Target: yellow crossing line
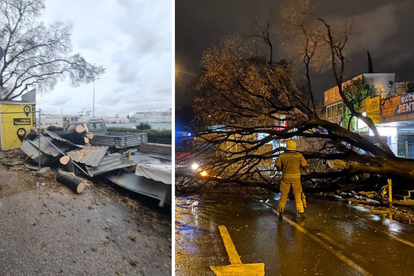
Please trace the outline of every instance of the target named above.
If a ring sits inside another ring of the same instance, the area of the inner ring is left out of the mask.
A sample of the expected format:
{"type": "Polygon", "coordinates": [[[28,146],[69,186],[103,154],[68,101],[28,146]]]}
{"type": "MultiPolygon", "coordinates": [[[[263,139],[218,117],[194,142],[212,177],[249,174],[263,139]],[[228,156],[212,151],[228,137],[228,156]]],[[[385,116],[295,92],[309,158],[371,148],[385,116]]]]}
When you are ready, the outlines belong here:
{"type": "Polygon", "coordinates": [[[210,269],[218,276],[233,276],[237,275],[250,276],[264,276],[265,274],[264,267],[264,263],[242,264],[240,257],[238,254],[229,234],[225,226],[218,226],[219,230],[221,236],[226,250],[230,260],[231,265],[221,266],[210,266],[210,269]]]}
{"type": "MultiPolygon", "coordinates": [[[[372,275],[360,266],[348,258],[344,255],[337,251],[332,247],[331,246],[315,236],[305,229],[296,223],[285,216],[283,216],[283,220],[287,222],[301,232],[329,251],[335,256],[349,266],[361,273],[361,275],[368,276],[372,276],[372,275]]],[[[273,211],[277,214],[279,214],[279,212],[278,212],[271,207],[273,211]]],[[[271,205],[266,204],[266,205],[270,206],[271,205]]]]}
{"type": "Polygon", "coordinates": [[[224,226],[218,226],[224,245],[229,257],[231,265],[232,264],[242,264],[240,257],[237,252],[235,247],[228,232],[226,227],[224,226]]]}

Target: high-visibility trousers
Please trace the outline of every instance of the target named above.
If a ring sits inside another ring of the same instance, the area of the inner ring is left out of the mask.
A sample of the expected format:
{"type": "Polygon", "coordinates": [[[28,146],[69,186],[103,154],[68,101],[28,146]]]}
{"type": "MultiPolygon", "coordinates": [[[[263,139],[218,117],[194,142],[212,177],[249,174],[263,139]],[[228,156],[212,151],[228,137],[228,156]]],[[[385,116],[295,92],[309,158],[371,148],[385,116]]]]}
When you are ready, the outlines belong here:
{"type": "Polygon", "coordinates": [[[287,176],[283,176],[283,179],[282,179],[280,188],[281,196],[279,203],[279,208],[278,206],[279,211],[283,212],[285,208],[288,196],[290,189],[290,187],[292,187],[294,196],[295,197],[296,209],[301,213],[305,212],[304,211],[303,203],[301,198],[302,192],[302,187],[300,179],[300,176],[295,176],[291,177],[287,176]]]}

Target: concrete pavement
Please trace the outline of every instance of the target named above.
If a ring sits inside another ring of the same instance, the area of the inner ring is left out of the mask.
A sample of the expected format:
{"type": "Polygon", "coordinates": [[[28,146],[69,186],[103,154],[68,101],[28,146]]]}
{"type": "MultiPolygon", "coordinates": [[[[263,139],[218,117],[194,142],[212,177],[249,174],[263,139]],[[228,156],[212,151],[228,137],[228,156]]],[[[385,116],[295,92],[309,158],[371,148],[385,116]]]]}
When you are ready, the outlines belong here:
{"type": "Polygon", "coordinates": [[[167,214],[143,205],[136,201],[120,195],[107,187],[90,183],[81,195],[76,194],[63,185],[55,181],[53,171],[43,176],[37,176],[25,168],[0,166],[0,275],[149,275],[171,275],[171,217],[167,214]]]}

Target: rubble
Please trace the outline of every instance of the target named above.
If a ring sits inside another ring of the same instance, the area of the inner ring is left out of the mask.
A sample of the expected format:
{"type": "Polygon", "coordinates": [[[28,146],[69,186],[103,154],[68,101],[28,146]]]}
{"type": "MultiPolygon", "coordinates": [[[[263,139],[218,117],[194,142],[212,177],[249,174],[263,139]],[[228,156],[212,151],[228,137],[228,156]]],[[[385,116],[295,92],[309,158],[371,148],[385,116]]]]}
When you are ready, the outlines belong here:
{"type": "Polygon", "coordinates": [[[51,169],[50,167],[44,167],[42,168],[38,171],[35,172],[35,175],[38,176],[42,176],[46,174],[50,173],[51,169]]]}
{"type": "MultiPolygon", "coordinates": [[[[146,136],[141,133],[134,134],[130,133],[124,135],[117,133],[104,138],[105,134],[94,134],[89,132],[87,125],[81,123],[69,131],[58,131],[54,132],[45,130],[40,131],[38,137],[33,140],[26,140],[20,148],[28,157],[41,166],[56,166],[64,171],[73,171],[73,176],[86,177],[86,178],[103,177],[115,184],[144,195],[161,200],[159,206],[163,207],[165,202],[171,203],[171,191],[172,177],[171,156],[164,157],[152,156],[147,150],[143,154],[135,148],[130,148],[131,144],[136,147],[147,141],[146,136]],[[111,145],[111,139],[124,142],[111,145]],[[95,146],[94,142],[95,139],[99,140],[95,146]],[[102,141],[109,145],[103,145],[102,141]],[[140,157],[135,157],[134,153],[140,157]]],[[[82,180],[62,182],[78,194],[82,192],[84,186],[77,187],[82,180]]],[[[48,169],[43,168],[36,173],[43,174],[48,169]]]]}

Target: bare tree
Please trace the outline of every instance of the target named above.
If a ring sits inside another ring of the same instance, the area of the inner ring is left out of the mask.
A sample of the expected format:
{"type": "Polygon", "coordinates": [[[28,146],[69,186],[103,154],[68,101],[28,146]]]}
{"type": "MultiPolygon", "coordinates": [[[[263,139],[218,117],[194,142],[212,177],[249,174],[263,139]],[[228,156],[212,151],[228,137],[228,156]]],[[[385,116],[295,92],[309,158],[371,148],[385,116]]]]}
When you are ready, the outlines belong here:
{"type": "Polygon", "coordinates": [[[324,166],[315,167],[307,172],[304,179],[315,181],[329,188],[337,186],[341,179],[351,183],[351,176],[359,175],[363,176],[405,177],[414,180],[414,160],[404,159],[396,157],[379,135],[371,119],[363,116],[356,110],[351,97],[347,96],[342,86],[345,79],[346,45],[356,35],[354,22],[350,22],[334,28],[325,20],[314,15],[309,7],[309,0],[299,1],[296,10],[284,10],[287,20],[287,32],[293,40],[287,40],[286,45],[297,51],[296,60],[286,63],[270,63],[259,54],[254,52],[238,38],[227,37],[219,47],[213,47],[205,52],[203,58],[204,70],[198,86],[203,96],[196,99],[194,127],[198,128],[199,151],[207,161],[205,167],[210,173],[210,180],[236,182],[246,185],[260,186],[275,190],[271,172],[273,160],[278,157],[284,147],[283,143],[286,139],[301,138],[299,149],[311,162],[321,164],[320,160],[344,160],[347,164],[340,169],[331,169],[323,162],[324,166]],[[376,135],[376,140],[372,141],[336,124],[323,119],[313,96],[311,79],[312,65],[319,69],[329,64],[343,100],[352,115],[364,121],[376,135]],[[278,140],[276,148],[268,145],[278,140]]]}
{"type": "Polygon", "coordinates": [[[11,100],[21,95],[34,85],[45,91],[54,87],[59,80],[69,79],[71,84],[75,86],[92,81],[106,70],[101,66],[97,66],[89,63],[79,54],[71,54],[71,40],[72,24],[68,22],[55,22],[46,27],[43,22],[39,22],[39,18],[45,7],[44,0],[0,0],[0,46],[5,50],[0,67],[0,100],[11,100]]]}

